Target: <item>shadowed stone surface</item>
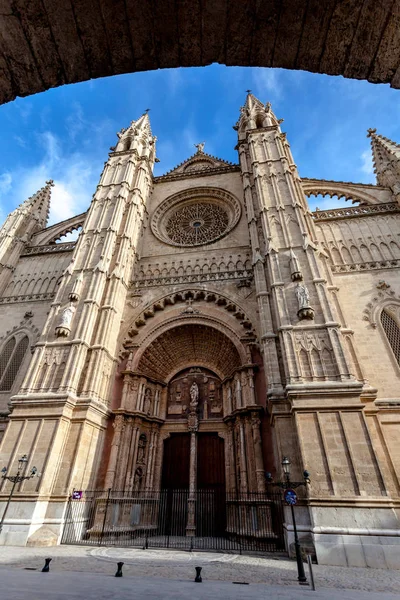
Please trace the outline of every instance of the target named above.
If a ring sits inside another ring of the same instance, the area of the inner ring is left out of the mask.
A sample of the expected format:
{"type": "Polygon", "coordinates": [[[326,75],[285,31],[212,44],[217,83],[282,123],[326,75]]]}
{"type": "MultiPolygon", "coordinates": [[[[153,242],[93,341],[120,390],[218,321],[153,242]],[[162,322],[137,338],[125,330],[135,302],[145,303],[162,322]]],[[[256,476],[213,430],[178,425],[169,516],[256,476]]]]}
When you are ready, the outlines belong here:
{"type": "Polygon", "coordinates": [[[388,83],[395,88],[400,88],[400,0],[363,0],[354,1],[332,0],[213,0],[106,0],[44,0],[3,0],[0,18],[0,103],[8,102],[18,96],[25,96],[64,84],[116,74],[182,66],[202,66],[216,62],[221,64],[299,69],[360,79],[376,83],[388,83]]]}

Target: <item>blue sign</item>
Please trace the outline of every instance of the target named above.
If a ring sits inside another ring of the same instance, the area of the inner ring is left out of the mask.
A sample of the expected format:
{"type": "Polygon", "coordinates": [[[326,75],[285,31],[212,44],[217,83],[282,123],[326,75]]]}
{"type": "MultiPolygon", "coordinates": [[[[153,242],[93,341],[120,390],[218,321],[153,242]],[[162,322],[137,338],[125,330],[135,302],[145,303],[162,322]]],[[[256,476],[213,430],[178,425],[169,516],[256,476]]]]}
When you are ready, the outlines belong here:
{"type": "Polygon", "coordinates": [[[288,505],[295,505],[297,502],[297,496],[296,492],[292,489],[286,489],[284,493],[284,497],[285,501],[288,505]]]}

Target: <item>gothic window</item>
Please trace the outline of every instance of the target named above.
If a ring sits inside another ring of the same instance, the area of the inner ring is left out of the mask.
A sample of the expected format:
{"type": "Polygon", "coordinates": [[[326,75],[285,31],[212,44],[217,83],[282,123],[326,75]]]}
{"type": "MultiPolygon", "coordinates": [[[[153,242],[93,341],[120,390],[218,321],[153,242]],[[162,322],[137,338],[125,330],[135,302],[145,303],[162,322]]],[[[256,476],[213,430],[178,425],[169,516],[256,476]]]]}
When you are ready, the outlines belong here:
{"type": "Polygon", "coordinates": [[[166,232],[168,236],[175,244],[187,246],[205,244],[217,239],[225,233],[229,223],[229,218],[227,212],[220,206],[216,204],[201,202],[193,204],[185,205],[177,208],[172,214],[168,220],[166,226],[166,232]]]}
{"type": "Polygon", "coordinates": [[[4,347],[0,355],[0,391],[10,391],[12,387],[22,363],[29,345],[29,341],[28,336],[24,335],[19,341],[14,337],[9,340],[4,347]]]}
{"type": "Polygon", "coordinates": [[[239,220],[241,213],[241,206],[237,199],[227,191],[217,188],[210,188],[193,188],[185,190],[167,198],[158,206],[151,219],[151,228],[154,235],[163,242],[173,246],[194,247],[215,242],[235,227],[239,220]]]}
{"type": "Polygon", "coordinates": [[[381,323],[393,352],[397,361],[400,367],[400,328],[397,322],[389,312],[385,309],[383,309],[380,316],[381,323]]]}

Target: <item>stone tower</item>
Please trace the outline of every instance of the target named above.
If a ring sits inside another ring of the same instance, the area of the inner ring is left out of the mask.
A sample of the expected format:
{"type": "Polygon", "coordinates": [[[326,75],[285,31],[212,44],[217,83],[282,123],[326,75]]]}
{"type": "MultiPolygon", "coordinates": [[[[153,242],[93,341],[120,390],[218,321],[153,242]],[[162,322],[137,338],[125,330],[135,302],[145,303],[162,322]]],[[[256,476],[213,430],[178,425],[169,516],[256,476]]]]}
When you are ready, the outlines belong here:
{"type": "MultiPolygon", "coordinates": [[[[155,139],[151,132],[148,116],[146,114],[118,134],[119,139],[106,164],[70,261],[64,272],[41,335],[19,393],[12,400],[12,417],[2,451],[14,457],[10,444],[23,433],[25,443],[29,437],[35,438],[35,452],[32,459],[42,476],[38,485],[36,481],[26,481],[21,489],[26,493],[37,491],[37,500],[25,508],[35,522],[41,518],[55,521],[63,515],[64,505],[48,498],[64,494],[71,485],[85,488],[94,486],[101,456],[104,433],[107,423],[111,378],[114,368],[116,344],[132,267],[138,255],[138,244],[143,224],[148,217],[146,206],[152,186],[152,173],[155,157],[155,139]],[[52,416],[37,429],[42,414],[47,415],[50,409],[52,416]]],[[[28,532],[30,544],[56,542],[59,533],[57,526],[36,527],[28,532]]],[[[42,197],[48,198],[49,192],[48,186],[29,202],[49,208],[42,197]]],[[[25,205],[23,211],[17,209],[15,218],[24,219],[25,205]]],[[[17,532],[13,539],[19,541],[17,532]]]]}

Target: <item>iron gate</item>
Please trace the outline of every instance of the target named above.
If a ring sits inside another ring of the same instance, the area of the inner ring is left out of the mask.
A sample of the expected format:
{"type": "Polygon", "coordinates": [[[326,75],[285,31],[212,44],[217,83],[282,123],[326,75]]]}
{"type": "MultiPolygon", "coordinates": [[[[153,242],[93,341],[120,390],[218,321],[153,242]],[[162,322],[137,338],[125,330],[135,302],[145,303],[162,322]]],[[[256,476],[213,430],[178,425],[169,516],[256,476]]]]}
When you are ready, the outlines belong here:
{"type": "Polygon", "coordinates": [[[138,492],[113,490],[74,492],[68,502],[61,544],[72,544],[129,546],[147,548],[153,547],[231,551],[259,551],[272,552],[284,550],[282,494],[247,493],[243,494],[226,494],[217,490],[199,490],[190,494],[188,490],[169,490],[138,492]]]}

